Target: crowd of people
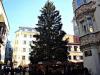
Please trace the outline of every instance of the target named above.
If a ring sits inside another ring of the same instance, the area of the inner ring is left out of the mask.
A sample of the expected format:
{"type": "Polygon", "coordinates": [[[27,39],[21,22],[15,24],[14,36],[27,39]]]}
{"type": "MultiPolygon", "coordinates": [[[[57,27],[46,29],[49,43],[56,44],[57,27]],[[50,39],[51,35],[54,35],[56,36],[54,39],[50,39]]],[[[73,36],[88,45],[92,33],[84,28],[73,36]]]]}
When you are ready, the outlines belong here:
{"type": "Polygon", "coordinates": [[[0,69],[0,75],[28,75],[26,74],[33,75],[91,75],[87,68],[82,67],[78,66],[66,66],[68,67],[57,65],[51,66],[45,65],[47,66],[43,65],[30,65],[29,68],[19,66],[18,68],[14,68],[9,66],[4,66],[4,67],[0,69]]]}
{"type": "Polygon", "coordinates": [[[5,66],[0,66],[0,75],[25,75],[25,72],[29,72],[28,71],[26,67],[19,67],[15,68],[11,66],[3,65],[5,66]]]}
{"type": "Polygon", "coordinates": [[[66,66],[66,68],[64,64],[64,66],[57,65],[53,66],[46,66],[40,65],[36,66],[36,65],[32,67],[32,65],[29,72],[29,75],[91,75],[89,71],[85,66],[85,68],[81,66],[75,66],[77,65],[73,66],[66,66]],[[32,72],[31,70],[32,68],[32,72]]]}

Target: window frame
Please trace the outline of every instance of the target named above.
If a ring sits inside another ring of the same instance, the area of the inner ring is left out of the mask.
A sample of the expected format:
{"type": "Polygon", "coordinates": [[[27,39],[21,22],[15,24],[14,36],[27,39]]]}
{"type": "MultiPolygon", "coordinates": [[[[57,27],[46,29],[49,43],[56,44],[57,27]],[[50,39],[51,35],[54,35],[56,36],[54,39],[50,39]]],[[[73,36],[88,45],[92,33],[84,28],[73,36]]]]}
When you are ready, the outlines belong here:
{"type": "Polygon", "coordinates": [[[74,51],[78,51],[78,46],[74,46],[74,51]]]}
{"type": "Polygon", "coordinates": [[[74,55],[73,58],[75,60],[77,60],[77,56],[74,55]]]}

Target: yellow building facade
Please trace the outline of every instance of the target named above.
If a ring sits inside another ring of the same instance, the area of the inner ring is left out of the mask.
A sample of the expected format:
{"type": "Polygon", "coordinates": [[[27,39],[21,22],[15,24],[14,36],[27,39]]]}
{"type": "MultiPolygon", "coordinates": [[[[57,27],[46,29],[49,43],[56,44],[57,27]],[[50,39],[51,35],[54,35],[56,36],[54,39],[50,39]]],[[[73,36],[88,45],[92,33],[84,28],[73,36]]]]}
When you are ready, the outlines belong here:
{"type": "Polygon", "coordinates": [[[33,31],[35,30],[33,28],[25,27],[19,27],[19,29],[20,30],[16,31],[16,35],[13,43],[13,50],[14,48],[13,53],[13,58],[14,66],[16,67],[20,66],[18,65],[24,66],[28,65],[30,63],[29,56],[30,51],[31,53],[31,49],[30,45],[33,39],[34,40],[36,39],[32,37],[34,36],[33,35],[37,33],[33,31]]]}
{"type": "Polygon", "coordinates": [[[66,35],[65,34],[64,39],[68,38],[68,46],[67,44],[69,54],[68,59],[70,62],[76,63],[83,62],[83,54],[81,50],[80,51],[80,46],[79,37],[72,35],[66,35]]]}

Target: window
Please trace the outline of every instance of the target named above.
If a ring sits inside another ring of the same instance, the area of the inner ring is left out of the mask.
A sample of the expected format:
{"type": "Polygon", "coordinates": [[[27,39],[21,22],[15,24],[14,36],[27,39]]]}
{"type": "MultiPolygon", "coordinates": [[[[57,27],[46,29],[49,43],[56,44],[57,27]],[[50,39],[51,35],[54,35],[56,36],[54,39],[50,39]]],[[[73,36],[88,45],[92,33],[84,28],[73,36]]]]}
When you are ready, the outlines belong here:
{"type": "Polygon", "coordinates": [[[31,48],[29,48],[29,52],[31,52],[31,48]]]}
{"type": "Polygon", "coordinates": [[[80,20],[80,23],[82,27],[82,31],[86,33],[87,31],[87,25],[86,21],[82,20],[81,22],[80,20]]]}
{"type": "Polygon", "coordinates": [[[93,32],[93,21],[90,15],[88,18],[87,16],[87,22],[89,26],[88,30],[89,28],[89,32],[93,32]]]}
{"type": "Polygon", "coordinates": [[[71,51],[71,46],[66,46],[68,47],[68,51],[71,51]]]}
{"type": "Polygon", "coordinates": [[[3,32],[3,28],[4,27],[0,26],[0,34],[4,33],[3,32]]]}
{"type": "Polygon", "coordinates": [[[100,52],[99,54],[99,63],[100,61],[100,52]]]}
{"type": "Polygon", "coordinates": [[[25,56],[22,56],[22,60],[25,60],[25,56]]]}
{"type": "Polygon", "coordinates": [[[16,34],[16,37],[20,36],[18,35],[20,34],[16,34]]]}
{"type": "Polygon", "coordinates": [[[23,48],[23,52],[26,52],[26,48],[23,48]]]}
{"type": "Polygon", "coordinates": [[[68,56],[68,59],[71,60],[71,56],[68,56]]]}
{"type": "Polygon", "coordinates": [[[91,50],[87,50],[89,51],[84,51],[84,53],[85,57],[90,56],[92,56],[92,54],[91,50]]]}
{"type": "Polygon", "coordinates": [[[83,28],[84,32],[87,32],[86,26],[84,24],[83,28]]]}
{"type": "Polygon", "coordinates": [[[26,41],[24,41],[24,44],[26,44],[26,41]]]}
{"type": "Polygon", "coordinates": [[[100,7],[100,4],[97,5],[100,7]]]}
{"type": "Polygon", "coordinates": [[[24,37],[27,37],[27,34],[24,34],[24,37]]]}
{"type": "Polygon", "coordinates": [[[74,46],[74,51],[77,51],[77,46],[74,46]]]}
{"type": "Polygon", "coordinates": [[[30,35],[30,38],[32,38],[32,35],[30,35]]]}
{"type": "Polygon", "coordinates": [[[73,56],[73,59],[76,60],[77,59],[76,56],[73,56]]]}
{"type": "Polygon", "coordinates": [[[15,47],[14,51],[17,51],[18,49],[19,48],[15,47]]]}
{"type": "Polygon", "coordinates": [[[15,54],[14,56],[15,60],[17,56],[15,54]]]}
{"type": "Polygon", "coordinates": [[[17,41],[16,39],[15,44],[18,44],[18,40],[17,41]]]}
{"type": "Polygon", "coordinates": [[[80,59],[83,60],[83,56],[80,56],[80,59]]]}

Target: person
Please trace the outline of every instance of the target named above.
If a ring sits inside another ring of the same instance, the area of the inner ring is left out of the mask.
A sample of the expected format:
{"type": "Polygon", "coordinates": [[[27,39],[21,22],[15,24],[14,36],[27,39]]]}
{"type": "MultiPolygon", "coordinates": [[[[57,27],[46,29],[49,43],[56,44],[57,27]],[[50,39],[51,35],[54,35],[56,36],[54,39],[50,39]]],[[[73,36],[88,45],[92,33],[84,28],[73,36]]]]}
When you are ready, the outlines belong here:
{"type": "Polygon", "coordinates": [[[11,75],[14,75],[14,67],[11,67],[11,75]]]}
{"type": "Polygon", "coordinates": [[[21,75],[22,70],[22,66],[20,65],[18,66],[20,75],[21,75]]]}
{"type": "Polygon", "coordinates": [[[23,75],[25,75],[26,69],[27,68],[23,67],[23,75]]]}
{"type": "Polygon", "coordinates": [[[8,66],[5,66],[5,75],[9,75],[10,69],[8,66]]]}
{"type": "Polygon", "coordinates": [[[32,64],[29,64],[29,71],[28,69],[29,75],[32,75],[32,64]]]}
{"type": "Polygon", "coordinates": [[[0,65],[0,75],[3,75],[3,72],[2,65],[0,65]]]}

